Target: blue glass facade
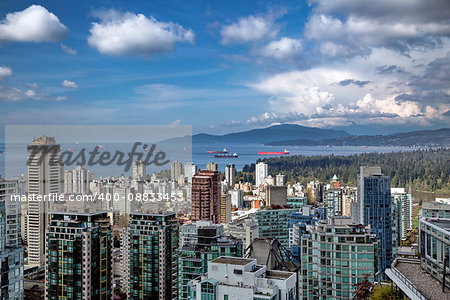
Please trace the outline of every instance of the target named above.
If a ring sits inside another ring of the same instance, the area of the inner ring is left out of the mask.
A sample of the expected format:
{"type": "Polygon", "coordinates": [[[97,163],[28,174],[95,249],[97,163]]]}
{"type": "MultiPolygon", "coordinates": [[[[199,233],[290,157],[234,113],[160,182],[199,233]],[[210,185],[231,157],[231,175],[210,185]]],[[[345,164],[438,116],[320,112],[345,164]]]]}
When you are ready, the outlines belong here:
{"type": "Polygon", "coordinates": [[[392,219],[392,203],[390,190],[391,186],[391,180],[389,176],[376,175],[363,177],[363,188],[361,192],[363,197],[362,206],[362,212],[364,225],[370,225],[372,233],[376,234],[380,241],[380,250],[381,269],[384,274],[384,270],[389,267],[392,262],[393,256],[393,242],[392,219]]]}

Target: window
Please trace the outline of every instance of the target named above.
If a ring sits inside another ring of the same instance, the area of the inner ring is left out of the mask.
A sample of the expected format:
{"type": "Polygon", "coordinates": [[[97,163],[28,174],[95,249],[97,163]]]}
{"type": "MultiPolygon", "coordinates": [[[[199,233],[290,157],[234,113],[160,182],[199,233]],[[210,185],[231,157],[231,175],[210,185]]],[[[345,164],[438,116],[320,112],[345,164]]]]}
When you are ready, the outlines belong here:
{"type": "Polygon", "coordinates": [[[243,271],[242,273],[242,270],[238,269],[234,269],[234,272],[233,270],[234,274],[237,274],[242,275],[243,271]]]}

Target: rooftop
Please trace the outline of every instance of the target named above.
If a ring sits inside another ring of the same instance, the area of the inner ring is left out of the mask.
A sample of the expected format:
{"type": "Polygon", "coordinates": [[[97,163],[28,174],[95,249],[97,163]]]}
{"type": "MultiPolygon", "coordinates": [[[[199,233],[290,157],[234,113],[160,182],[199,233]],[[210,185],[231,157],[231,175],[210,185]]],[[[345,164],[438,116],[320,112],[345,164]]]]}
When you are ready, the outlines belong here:
{"type": "Polygon", "coordinates": [[[396,261],[394,268],[400,272],[407,280],[409,280],[420,293],[428,299],[433,300],[433,299],[440,300],[450,300],[450,289],[446,288],[446,290],[443,294],[441,283],[421,268],[420,261],[419,259],[405,259],[401,258],[396,261]]]}
{"type": "Polygon", "coordinates": [[[426,218],[425,220],[431,224],[440,228],[448,232],[450,232],[450,219],[434,219],[426,218]]]}
{"type": "Polygon", "coordinates": [[[437,202],[426,202],[422,204],[422,209],[442,210],[450,210],[450,206],[449,204],[445,204],[437,202]]]}
{"type": "Polygon", "coordinates": [[[266,273],[266,277],[269,278],[276,279],[280,279],[284,280],[290,278],[294,274],[296,274],[292,272],[278,271],[272,270],[268,270],[266,273]]]}
{"type": "Polygon", "coordinates": [[[212,263],[229,264],[235,265],[239,265],[243,266],[248,264],[254,261],[256,261],[256,259],[239,258],[235,257],[227,257],[221,256],[223,257],[219,257],[211,261],[212,263]]]}

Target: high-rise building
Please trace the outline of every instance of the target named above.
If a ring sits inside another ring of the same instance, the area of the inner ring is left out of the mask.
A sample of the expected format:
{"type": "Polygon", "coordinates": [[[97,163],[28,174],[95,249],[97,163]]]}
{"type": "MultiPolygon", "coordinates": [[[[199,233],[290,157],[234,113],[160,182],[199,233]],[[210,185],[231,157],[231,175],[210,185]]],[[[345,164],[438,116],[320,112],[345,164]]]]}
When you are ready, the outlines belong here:
{"type": "Polygon", "coordinates": [[[108,213],[105,211],[90,213],[62,212],[51,213],[51,219],[47,233],[47,246],[45,291],[46,299],[106,299],[111,299],[112,266],[111,251],[111,226],[109,220],[108,213]]]}
{"type": "Polygon", "coordinates": [[[178,290],[177,285],[178,261],[177,255],[179,226],[175,213],[160,214],[134,213],[130,217],[130,221],[128,227],[124,230],[123,241],[124,245],[122,274],[123,278],[123,288],[129,299],[146,299],[173,300],[178,298],[177,294],[178,290]]]}
{"type": "Polygon", "coordinates": [[[368,280],[373,283],[379,270],[378,262],[379,242],[370,232],[370,226],[358,225],[354,224],[350,218],[338,217],[330,217],[327,223],[317,223],[315,227],[310,227],[301,238],[302,251],[301,258],[300,281],[301,299],[353,299],[355,295],[355,284],[363,281],[366,274],[368,274],[368,280]]]}
{"type": "MultiPolygon", "coordinates": [[[[444,265],[449,266],[450,246],[450,219],[421,218],[419,224],[419,238],[421,265],[422,269],[435,278],[442,284],[444,277],[443,273],[444,265]]],[[[450,277],[447,270],[445,278],[445,284],[447,288],[450,288],[450,277]]]]}
{"type": "Polygon", "coordinates": [[[207,276],[202,276],[190,282],[190,292],[189,299],[195,300],[210,299],[226,299],[253,300],[268,299],[291,300],[297,299],[297,293],[296,289],[297,283],[297,276],[295,272],[267,270],[266,266],[257,264],[257,260],[253,258],[242,258],[221,256],[208,263],[208,271],[207,276]]]}
{"type": "Polygon", "coordinates": [[[255,239],[259,237],[259,230],[257,224],[253,218],[244,218],[246,219],[241,219],[234,221],[230,223],[224,224],[224,231],[227,235],[235,237],[243,241],[244,245],[244,249],[247,249],[253,241],[255,239]]]}
{"type": "Polygon", "coordinates": [[[243,191],[240,189],[231,189],[233,190],[229,190],[228,193],[230,195],[231,199],[231,206],[237,208],[242,208],[243,206],[243,191]]]}
{"type": "Polygon", "coordinates": [[[339,187],[338,189],[334,188],[330,188],[324,192],[324,197],[323,201],[325,205],[328,209],[328,214],[331,216],[342,216],[343,208],[343,203],[342,199],[343,195],[342,191],[339,187]]]}
{"type": "Polygon", "coordinates": [[[259,233],[259,238],[269,238],[278,239],[283,246],[287,248],[289,244],[289,222],[291,214],[298,211],[298,209],[262,209],[257,211],[255,216],[258,227],[259,233]]]}
{"type": "Polygon", "coordinates": [[[192,221],[203,220],[210,220],[216,223],[220,223],[220,188],[219,173],[216,171],[200,170],[198,174],[193,177],[191,197],[192,199],[192,221]]]}
{"type": "Polygon", "coordinates": [[[214,163],[215,162],[211,162],[207,164],[206,165],[206,170],[213,171],[218,171],[218,164],[214,163]]]}
{"type": "MultiPolygon", "coordinates": [[[[33,141],[27,148],[29,154],[28,165],[28,195],[43,196],[52,193],[59,193],[62,191],[63,177],[63,169],[59,162],[60,145],[56,144],[55,137],[35,137],[33,141]]],[[[45,234],[48,223],[48,217],[49,201],[29,201],[28,206],[27,229],[28,251],[28,264],[33,265],[44,265],[45,261],[45,234]]]]}
{"type": "Polygon", "coordinates": [[[144,162],[140,160],[137,160],[137,161],[133,163],[132,170],[132,176],[133,180],[135,180],[142,181],[146,179],[147,175],[146,170],[146,166],[144,162]]]}
{"type": "Polygon", "coordinates": [[[178,295],[179,299],[188,299],[188,282],[203,274],[207,273],[208,262],[220,256],[243,257],[243,248],[242,241],[223,234],[223,226],[213,224],[209,221],[199,221],[195,223],[183,225],[180,238],[184,240],[184,232],[187,236],[185,240],[188,241],[179,249],[179,264],[178,285],[179,291],[178,295]]]}
{"type": "Polygon", "coordinates": [[[225,194],[221,194],[220,203],[220,223],[227,223],[231,222],[231,195],[227,193],[225,194]]]}
{"type": "Polygon", "coordinates": [[[287,205],[287,187],[283,186],[273,186],[267,185],[265,188],[265,196],[266,206],[281,205],[287,205]]]}
{"type": "Polygon", "coordinates": [[[236,182],[236,172],[235,165],[233,164],[228,164],[225,169],[225,180],[228,186],[228,187],[232,187],[236,182]]]}
{"type": "Polygon", "coordinates": [[[277,174],[275,180],[275,185],[278,186],[284,186],[285,182],[285,175],[283,174],[277,174]]]}
{"type": "Polygon", "coordinates": [[[17,195],[17,181],[6,181],[0,178],[0,266],[0,288],[1,294],[0,299],[21,300],[24,296],[24,252],[22,246],[20,234],[20,201],[11,200],[11,196],[17,195]]]}
{"type": "Polygon", "coordinates": [[[171,166],[171,180],[174,182],[178,182],[178,181],[183,174],[183,167],[182,163],[178,161],[174,161],[171,166]]]}
{"type": "Polygon", "coordinates": [[[356,209],[352,211],[352,217],[356,224],[370,225],[372,232],[377,235],[380,242],[380,259],[381,271],[384,275],[384,270],[389,267],[392,262],[394,254],[393,239],[393,221],[392,212],[391,187],[391,181],[390,177],[382,175],[380,167],[360,167],[360,173],[357,177],[357,202],[355,203],[356,209]]]}
{"type": "Polygon", "coordinates": [[[301,254],[301,237],[307,230],[307,225],[315,225],[319,220],[319,216],[317,210],[307,206],[301,208],[301,212],[295,212],[290,215],[289,224],[289,248],[291,249],[292,255],[296,262],[300,262],[301,254]]]}
{"type": "Polygon", "coordinates": [[[436,202],[424,202],[422,206],[421,217],[428,218],[441,218],[450,219],[450,205],[448,204],[444,204],[436,202]]]}
{"type": "Polygon", "coordinates": [[[267,164],[263,162],[260,162],[256,164],[255,169],[255,185],[259,187],[260,186],[264,184],[265,180],[265,179],[268,175],[268,166],[267,164]]]}
{"type": "Polygon", "coordinates": [[[397,216],[398,218],[397,223],[398,227],[397,231],[398,231],[399,242],[407,239],[407,234],[412,228],[412,195],[406,193],[404,188],[392,188],[391,193],[394,205],[396,206],[397,216]]]}
{"type": "Polygon", "coordinates": [[[189,162],[185,164],[184,169],[184,173],[186,178],[189,183],[192,183],[192,178],[197,172],[197,166],[191,162],[189,162]]]}

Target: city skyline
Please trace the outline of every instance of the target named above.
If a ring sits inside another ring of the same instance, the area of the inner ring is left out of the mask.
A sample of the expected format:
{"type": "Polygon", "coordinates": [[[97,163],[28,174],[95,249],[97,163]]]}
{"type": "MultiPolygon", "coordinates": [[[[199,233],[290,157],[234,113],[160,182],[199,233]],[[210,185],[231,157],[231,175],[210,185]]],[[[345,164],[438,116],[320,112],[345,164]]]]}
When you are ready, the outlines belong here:
{"type": "Polygon", "coordinates": [[[1,124],[173,124],[192,125],[195,132],[223,133],[282,123],[294,123],[309,126],[342,128],[352,133],[385,133],[445,127],[449,124],[448,66],[450,62],[449,49],[448,5],[443,0],[425,1],[381,1],[375,2],[317,0],[306,2],[284,1],[249,2],[217,2],[187,3],[180,1],[131,2],[105,1],[73,4],[52,2],[6,1],[0,5],[0,100],[4,112],[1,124]]]}

